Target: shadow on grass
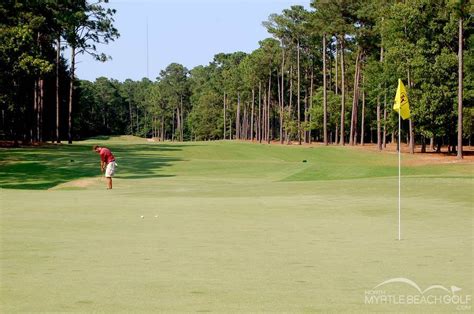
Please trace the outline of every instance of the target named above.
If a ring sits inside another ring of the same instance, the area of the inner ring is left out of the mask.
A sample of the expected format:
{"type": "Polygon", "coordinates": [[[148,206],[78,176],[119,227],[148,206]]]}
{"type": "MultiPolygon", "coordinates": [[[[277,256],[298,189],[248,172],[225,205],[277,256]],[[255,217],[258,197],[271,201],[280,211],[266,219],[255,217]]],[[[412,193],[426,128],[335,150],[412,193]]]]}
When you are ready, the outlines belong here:
{"type": "MultiPolygon", "coordinates": [[[[42,147],[0,149],[0,187],[7,189],[23,189],[44,190],[69,181],[94,177],[103,175],[100,171],[100,158],[98,154],[92,151],[92,145],[76,144],[72,145],[54,145],[42,147]]],[[[125,145],[103,145],[111,148],[117,160],[117,177],[123,179],[135,179],[173,176],[160,174],[164,168],[182,160],[176,157],[163,156],[164,152],[181,151],[185,145],[165,145],[129,144],[125,145]]]]}
{"type": "Polygon", "coordinates": [[[96,136],[88,139],[90,140],[101,141],[105,140],[109,140],[110,138],[110,136],[104,135],[99,135],[101,136],[96,136]]]}

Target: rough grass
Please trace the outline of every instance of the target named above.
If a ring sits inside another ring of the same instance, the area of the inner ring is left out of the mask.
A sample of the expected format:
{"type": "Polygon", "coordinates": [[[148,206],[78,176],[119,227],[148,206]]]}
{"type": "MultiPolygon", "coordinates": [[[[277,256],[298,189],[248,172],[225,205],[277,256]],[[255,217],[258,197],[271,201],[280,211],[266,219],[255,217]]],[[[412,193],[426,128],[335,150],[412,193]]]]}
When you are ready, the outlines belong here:
{"type": "MultiPolygon", "coordinates": [[[[71,145],[0,150],[1,218],[0,222],[1,266],[0,308],[5,312],[55,311],[118,312],[166,311],[171,312],[237,312],[260,311],[280,312],[401,311],[457,311],[457,305],[366,305],[365,291],[390,278],[405,277],[414,280],[422,289],[435,284],[460,287],[459,296],[473,295],[473,164],[453,164],[404,167],[402,183],[402,241],[397,241],[397,158],[393,155],[334,147],[300,148],[224,142],[203,142],[184,144],[157,144],[124,137],[86,141],[71,145]],[[99,158],[90,148],[96,142],[110,146],[118,159],[117,177],[113,191],[105,191],[105,183],[99,179],[99,158]]],[[[400,284],[390,284],[383,289],[389,294],[416,294],[414,288],[400,284]]]]}

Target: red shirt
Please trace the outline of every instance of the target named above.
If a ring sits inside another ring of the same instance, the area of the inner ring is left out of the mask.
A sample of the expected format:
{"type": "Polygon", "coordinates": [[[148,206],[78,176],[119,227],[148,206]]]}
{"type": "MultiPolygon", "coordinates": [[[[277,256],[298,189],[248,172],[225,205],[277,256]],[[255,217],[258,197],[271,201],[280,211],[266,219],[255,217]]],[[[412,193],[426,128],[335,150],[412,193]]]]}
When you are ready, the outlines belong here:
{"type": "Polygon", "coordinates": [[[115,157],[114,156],[108,148],[102,147],[104,148],[101,148],[99,153],[102,161],[106,163],[111,163],[109,162],[115,161],[115,157]]]}

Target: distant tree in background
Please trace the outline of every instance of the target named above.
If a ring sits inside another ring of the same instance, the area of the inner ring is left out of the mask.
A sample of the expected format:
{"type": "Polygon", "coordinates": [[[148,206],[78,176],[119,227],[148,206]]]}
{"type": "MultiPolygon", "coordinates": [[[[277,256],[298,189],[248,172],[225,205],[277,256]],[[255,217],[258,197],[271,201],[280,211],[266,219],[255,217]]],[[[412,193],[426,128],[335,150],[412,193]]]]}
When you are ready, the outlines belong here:
{"type": "Polygon", "coordinates": [[[113,17],[117,10],[104,8],[101,4],[109,0],[97,0],[97,2],[89,3],[84,0],[70,2],[77,4],[71,11],[67,12],[65,31],[65,37],[67,42],[71,49],[70,86],[69,92],[68,143],[72,144],[72,111],[74,90],[75,70],[75,58],[77,54],[82,54],[87,53],[97,60],[102,62],[106,61],[109,57],[102,53],[98,53],[96,44],[107,44],[119,37],[119,33],[113,25],[114,20],[113,17]]]}
{"type": "Polygon", "coordinates": [[[2,107],[2,134],[6,138],[24,142],[34,141],[39,142],[49,139],[60,142],[60,135],[61,106],[67,98],[69,103],[68,124],[68,140],[72,142],[72,112],[75,59],[76,53],[88,53],[101,60],[106,60],[105,56],[97,53],[95,43],[106,43],[118,37],[118,33],[112,24],[115,11],[101,6],[104,1],[93,2],[81,1],[60,2],[54,1],[43,2],[17,1],[5,1],[0,4],[0,13],[3,17],[0,23],[0,81],[1,85],[0,100],[2,107]],[[72,51],[71,64],[68,74],[64,60],[61,56],[61,38],[65,38],[72,51]],[[70,84],[69,93],[62,87],[64,81],[70,84]],[[64,75],[70,75],[67,80],[64,75]]]}

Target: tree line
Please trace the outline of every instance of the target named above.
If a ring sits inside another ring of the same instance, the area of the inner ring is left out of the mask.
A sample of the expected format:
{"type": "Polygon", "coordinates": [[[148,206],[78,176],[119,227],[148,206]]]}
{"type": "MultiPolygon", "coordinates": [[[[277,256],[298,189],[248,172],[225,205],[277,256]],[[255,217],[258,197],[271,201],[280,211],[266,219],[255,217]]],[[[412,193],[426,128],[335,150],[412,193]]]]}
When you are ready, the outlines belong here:
{"type": "Polygon", "coordinates": [[[8,0],[0,2],[0,14],[2,18],[0,22],[0,92],[1,120],[0,137],[24,142],[41,142],[47,140],[60,142],[65,136],[71,144],[73,137],[73,109],[81,104],[81,100],[76,99],[75,94],[77,87],[75,72],[75,59],[78,54],[87,54],[99,61],[106,61],[109,57],[97,51],[97,44],[106,44],[118,38],[119,33],[113,25],[115,10],[103,7],[108,0],[87,1],[83,0],[44,0],[40,1],[18,0],[8,0]],[[70,52],[69,64],[62,53],[67,46],[70,52]]]}
{"type": "MultiPolygon", "coordinates": [[[[210,63],[189,70],[177,63],[170,64],[154,81],[145,78],[140,81],[127,80],[123,82],[99,77],[95,82],[78,81],[62,96],[77,95],[76,103],[72,102],[72,135],[79,138],[102,134],[130,134],[163,140],[201,140],[238,139],[262,142],[298,143],[318,141],[328,144],[353,145],[374,141],[382,151],[388,142],[395,142],[398,134],[398,116],[392,109],[398,77],[404,81],[408,89],[412,118],[402,124],[402,135],[413,153],[416,144],[439,151],[444,143],[462,159],[462,143],[470,144],[473,131],[473,106],[472,5],[470,1],[449,0],[378,1],[358,0],[313,1],[309,10],[301,6],[293,6],[269,17],[263,25],[273,37],[259,41],[259,47],[250,53],[218,53],[210,63]]],[[[100,19],[108,21],[108,41],[116,38],[117,33],[111,24],[113,12],[102,9],[100,19]]],[[[21,109],[18,100],[11,102],[16,109],[7,111],[10,118],[20,116],[21,109]]],[[[67,67],[56,62],[56,68],[70,74],[73,62],[67,67]]],[[[22,99],[26,113],[31,113],[31,100],[22,99]]],[[[28,87],[30,98],[37,97],[31,91],[31,83],[28,87]]],[[[40,72],[34,72],[30,77],[41,78],[40,72]]],[[[27,130],[23,127],[23,137],[28,138],[27,130]]],[[[100,36],[88,40],[101,40],[100,36]]],[[[16,97],[26,97],[26,92],[16,97]]],[[[74,82],[72,74],[68,81],[74,82]]]]}

